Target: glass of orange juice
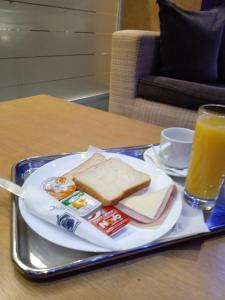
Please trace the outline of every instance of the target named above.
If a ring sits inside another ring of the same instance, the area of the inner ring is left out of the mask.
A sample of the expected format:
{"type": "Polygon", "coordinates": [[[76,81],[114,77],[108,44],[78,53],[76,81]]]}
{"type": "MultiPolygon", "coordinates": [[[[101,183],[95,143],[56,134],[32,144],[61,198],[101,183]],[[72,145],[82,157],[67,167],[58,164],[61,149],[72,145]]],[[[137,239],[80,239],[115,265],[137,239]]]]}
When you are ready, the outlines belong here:
{"type": "Polygon", "coordinates": [[[209,210],[213,208],[225,176],[225,105],[208,104],[200,107],[198,117],[195,128],[195,132],[187,179],[186,180],[184,195],[186,200],[191,206],[209,210]]]}

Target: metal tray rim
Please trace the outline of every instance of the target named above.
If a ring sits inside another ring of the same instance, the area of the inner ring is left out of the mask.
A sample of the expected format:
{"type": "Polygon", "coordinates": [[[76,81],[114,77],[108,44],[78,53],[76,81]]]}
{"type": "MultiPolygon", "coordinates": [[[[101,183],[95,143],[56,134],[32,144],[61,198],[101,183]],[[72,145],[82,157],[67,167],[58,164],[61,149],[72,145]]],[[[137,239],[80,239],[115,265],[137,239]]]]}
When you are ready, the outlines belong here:
{"type": "MultiPolygon", "coordinates": [[[[29,278],[36,279],[41,279],[48,278],[64,274],[70,272],[91,267],[96,265],[100,265],[112,261],[130,257],[147,252],[151,255],[151,250],[162,249],[169,246],[196,239],[201,238],[210,237],[216,233],[220,233],[225,231],[225,227],[213,230],[208,233],[204,233],[180,239],[164,242],[157,242],[148,244],[128,251],[112,252],[104,254],[97,254],[93,256],[79,261],[75,261],[70,263],[66,265],[60,265],[56,267],[50,268],[32,268],[22,261],[19,254],[18,249],[17,217],[16,208],[18,197],[12,195],[12,222],[11,245],[11,253],[12,259],[19,271],[24,275],[29,278]]],[[[30,160],[38,160],[46,158],[50,160],[54,158],[77,153],[82,153],[80,152],[75,152],[73,153],[65,153],[53,155],[45,156],[37,156],[29,157],[19,161],[12,166],[11,175],[13,181],[15,181],[16,175],[16,168],[19,164],[24,163],[30,160]]],[[[111,148],[103,149],[103,151],[109,151],[111,150],[116,151],[135,150],[147,148],[153,145],[137,145],[139,146],[134,146],[118,148],[111,148]]]]}

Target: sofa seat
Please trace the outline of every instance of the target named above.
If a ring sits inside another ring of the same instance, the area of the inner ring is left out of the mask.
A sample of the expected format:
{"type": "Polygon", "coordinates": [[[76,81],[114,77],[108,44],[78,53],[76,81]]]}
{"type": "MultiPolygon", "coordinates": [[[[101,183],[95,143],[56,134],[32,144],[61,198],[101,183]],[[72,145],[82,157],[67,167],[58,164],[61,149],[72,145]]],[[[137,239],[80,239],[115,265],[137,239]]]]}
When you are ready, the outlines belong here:
{"type": "Polygon", "coordinates": [[[220,84],[216,83],[212,84],[203,84],[187,81],[160,76],[147,76],[140,79],[137,88],[137,96],[145,99],[158,102],[180,107],[196,110],[203,104],[225,104],[225,84],[220,84]]]}

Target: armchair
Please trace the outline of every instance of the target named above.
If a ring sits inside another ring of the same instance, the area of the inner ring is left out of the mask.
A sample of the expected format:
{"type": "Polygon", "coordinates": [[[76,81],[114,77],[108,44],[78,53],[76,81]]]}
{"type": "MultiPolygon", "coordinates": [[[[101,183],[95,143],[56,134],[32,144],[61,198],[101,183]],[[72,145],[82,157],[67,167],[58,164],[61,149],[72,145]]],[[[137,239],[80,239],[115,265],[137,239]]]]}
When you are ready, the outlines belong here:
{"type": "Polygon", "coordinates": [[[218,84],[203,84],[163,77],[157,76],[157,67],[159,63],[159,32],[132,30],[123,30],[113,33],[112,43],[110,87],[109,111],[123,115],[132,118],[159,125],[165,127],[177,126],[182,127],[193,128],[197,117],[197,107],[204,103],[214,103],[214,99],[219,99],[219,103],[225,103],[225,86],[218,84]]]}

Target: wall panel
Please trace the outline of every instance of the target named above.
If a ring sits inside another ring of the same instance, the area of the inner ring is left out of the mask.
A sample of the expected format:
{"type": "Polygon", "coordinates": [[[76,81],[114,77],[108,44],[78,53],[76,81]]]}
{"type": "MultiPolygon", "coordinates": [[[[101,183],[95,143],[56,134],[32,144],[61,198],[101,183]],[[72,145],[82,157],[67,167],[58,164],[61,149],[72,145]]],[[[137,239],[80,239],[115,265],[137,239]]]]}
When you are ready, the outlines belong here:
{"type": "Polygon", "coordinates": [[[58,32],[50,32],[28,31],[8,31],[0,30],[0,58],[28,57],[41,56],[67,55],[84,54],[93,54],[95,50],[95,34],[81,34],[58,32]]]}
{"type": "Polygon", "coordinates": [[[100,93],[108,90],[112,31],[116,31],[118,2],[117,0],[22,0],[13,1],[0,0],[0,100],[4,100],[32,95],[38,93],[47,93],[65,98],[74,99],[81,98],[92,93],[100,93]]]}
{"type": "Polygon", "coordinates": [[[0,87],[2,87],[32,83],[37,82],[51,81],[56,80],[82,76],[94,74],[94,63],[92,55],[84,55],[80,56],[63,56],[43,57],[12,59],[0,59],[0,87]]]}
{"type": "Polygon", "coordinates": [[[37,30],[60,31],[85,32],[89,31],[92,32],[95,25],[95,12],[88,12],[76,10],[72,10],[53,7],[44,6],[40,6],[16,2],[10,3],[6,1],[0,1],[0,21],[3,27],[16,30],[37,30]]]}
{"type": "Polygon", "coordinates": [[[26,97],[31,95],[44,94],[49,94],[60,98],[64,98],[73,101],[71,100],[81,99],[85,97],[89,97],[103,93],[108,93],[108,88],[103,86],[102,82],[98,82],[94,76],[83,76],[85,77],[71,78],[64,79],[53,81],[48,81],[44,82],[34,83],[23,85],[15,85],[9,88],[8,87],[0,89],[0,101],[7,99],[12,99],[26,97]]]}
{"type": "MultiPolygon", "coordinates": [[[[55,7],[72,9],[79,10],[95,11],[96,7],[95,1],[91,0],[47,0],[21,0],[13,1],[5,0],[3,1],[8,2],[27,3],[28,3],[36,5],[50,6],[55,7]]],[[[97,0],[99,1],[101,0],[97,0]]]]}

